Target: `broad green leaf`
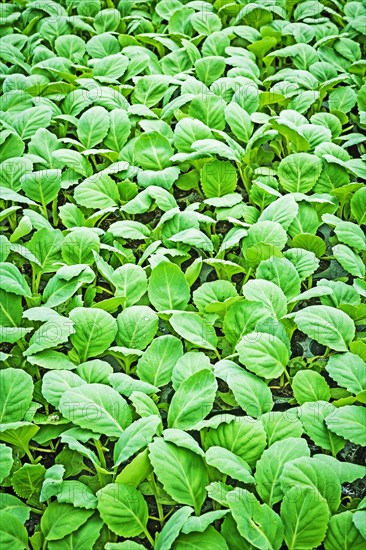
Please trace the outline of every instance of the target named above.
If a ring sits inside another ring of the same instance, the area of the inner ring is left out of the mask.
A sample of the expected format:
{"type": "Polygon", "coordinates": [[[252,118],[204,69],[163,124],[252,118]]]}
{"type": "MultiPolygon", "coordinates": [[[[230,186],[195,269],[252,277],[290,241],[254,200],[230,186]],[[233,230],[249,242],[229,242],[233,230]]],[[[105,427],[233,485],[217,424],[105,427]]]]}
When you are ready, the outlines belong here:
{"type": "Polygon", "coordinates": [[[301,283],[300,278],[296,269],[290,261],[285,258],[281,258],[271,257],[270,259],[262,261],[259,265],[256,272],[257,279],[262,279],[270,281],[280,287],[287,298],[289,300],[300,293],[301,283]]]}
{"type": "Polygon", "coordinates": [[[0,527],[0,544],[5,548],[10,548],[13,550],[22,550],[28,546],[28,535],[27,531],[22,522],[9,511],[2,511],[2,519],[0,527]]]}
{"type": "Polygon", "coordinates": [[[241,339],[235,348],[239,354],[239,361],[249,370],[257,375],[267,379],[274,379],[281,375],[286,367],[289,360],[289,352],[287,346],[278,337],[268,333],[256,332],[252,332],[241,339]]]}
{"type": "Polygon", "coordinates": [[[7,262],[0,262],[0,277],[2,289],[8,293],[15,294],[19,296],[23,296],[29,298],[33,295],[26,281],[18,269],[15,265],[7,262]]]}
{"type": "Polygon", "coordinates": [[[192,507],[184,506],[176,511],[168,520],[159,534],[157,541],[155,545],[155,550],[169,549],[178,536],[182,529],[186,524],[193,511],[192,507]]]}
{"type": "Polygon", "coordinates": [[[67,548],[69,550],[92,550],[99,536],[103,523],[101,519],[97,514],[93,514],[83,525],[69,535],[60,540],[49,541],[48,545],[50,550],[62,550],[67,548]]]}
{"type": "Polygon", "coordinates": [[[321,160],[317,156],[306,153],[294,153],[296,154],[291,154],[284,158],[280,163],[278,171],[279,179],[282,186],[285,191],[307,193],[313,188],[320,175],[322,164],[321,160]]]}
{"type": "Polygon", "coordinates": [[[235,521],[239,532],[250,544],[257,548],[264,550],[268,548],[277,550],[281,547],[283,538],[283,527],[281,519],[277,513],[275,512],[266,504],[261,505],[254,495],[245,489],[238,488],[227,495],[230,510],[235,521]]]}
{"type": "Polygon", "coordinates": [[[139,451],[149,443],[155,434],[161,421],[160,417],[153,415],[149,417],[144,417],[136,421],[126,428],[123,434],[119,438],[114,447],[114,464],[117,466],[126,461],[134,454],[139,451]]]}
{"type": "Polygon", "coordinates": [[[110,437],[119,437],[123,431],[131,422],[132,417],[130,409],[125,399],[118,394],[114,389],[102,384],[84,384],[78,387],[75,387],[66,391],[62,395],[59,404],[59,409],[65,418],[84,429],[92,429],[93,432],[104,434],[110,437]]]}
{"type": "Polygon", "coordinates": [[[31,403],[33,394],[33,384],[32,377],[23,370],[14,368],[8,368],[0,370],[0,391],[1,395],[0,404],[0,422],[14,422],[22,420],[31,403]]]}
{"type": "Polygon", "coordinates": [[[89,358],[99,355],[108,349],[115,337],[117,332],[116,320],[108,313],[100,309],[90,308],[74,308],[70,314],[70,318],[74,325],[75,333],[71,335],[71,341],[80,356],[81,361],[85,361],[89,358]]]}
{"type": "Polygon", "coordinates": [[[302,370],[297,372],[292,381],[292,387],[295,398],[300,405],[306,402],[326,401],[330,400],[331,395],[329,386],[323,376],[321,376],[318,372],[310,370],[302,370]]]}
{"type": "Polygon", "coordinates": [[[173,396],[169,407],[168,418],[168,428],[188,429],[191,428],[206,417],[211,410],[216,395],[217,385],[213,372],[205,368],[194,374],[182,382],[179,388],[173,396]]]}
{"type": "Polygon", "coordinates": [[[251,469],[247,463],[240,457],[228,450],[224,448],[216,446],[211,446],[206,452],[205,456],[207,464],[214,467],[224,474],[229,475],[232,479],[236,479],[246,484],[250,484],[255,482],[254,478],[251,473],[251,469]]]}
{"type": "Polygon", "coordinates": [[[228,550],[228,547],[223,536],[216,530],[210,525],[204,532],[194,532],[187,534],[181,534],[176,540],[173,546],[172,545],[172,550],[184,550],[188,548],[198,550],[201,548],[210,548],[210,550],[228,550]]]}
{"type": "Polygon", "coordinates": [[[93,513],[93,511],[76,508],[69,504],[63,504],[56,502],[52,502],[47,507],[41,519],[41,530],[46,540],[56,540],[61,539],[81,527],[93,513]]]}
{"type": "Polygon", "coordinates": [[[118,188],[116,184],[108,174],[95,174],[94,175],[86,179],[75,188],[74,197],[77,203],[88,208],[96,209],[111,208],[116,207],[119,202],[119,195],[118,188]]]}
{"type": "Polygon", "coordinates": [[[140,492],[133,487],[122,483],[112,483],[99,490],[97,494],[98,500],[98,509],[103,520],[112,532],[124,537],[133,537],[139,535],[145,531],[148,519],[148,508],[146,502],[140,492]]]}
{"type": "Polygon", "coordinates": [[[208,369],[213,369],[209,359],[205,353],[196,351],[190,351],[180,356],[173,366],[173,370],[171,375],[173,388],[177,390],[184,381],[195,373],[201,370],[208,369]]]}
{"type": "Polygon", "coordinates": [[[333,254],[335,258],[347,272],[356,277],[364,277],[366,272],[364,263],[358,255],[349,247],[343,244],[339,244],[333,247],[333,254]]]}
{"type": "Polygon", "coordinates": [[[21,500],[14,496],[6,493],[2,493],[0,499],[0,507],[1,513],[7,512],[11,514],[12,516],[16,518],[23,524],[29,519],[30,511],[29,507],[22,502],[21,500]]]}
{"type": "Polygon", "coordinates": [[[366,389],[366,364],[359,356],[353,353],[347,352],[343,354],[335,354],[330,357],[326,366],[327,371],[333,380],[337,382],[339,386],[346,388],[350,392],[356,394],[366,389]]]}
{"type": "Polygon", "coordinates": [[[205,319],[194,313],[188,312],[176,312],[170,317],[169,321],[174,330],[184,339],[198,347],[215,351],[217,344],[217,338],[215,330],[210,323],[205,320],[205,319]]]}
{"type": "Polygon", "coordinates": [[[179,359],[183,353],[183,347],[181,341],[177,338],[171,335],[165,335],[154,339],[138,362],[136,371],[140,379],[144,381],[159,387],[166,385],[171,381],[173,369],[179,359]]]}
{"type": "Polygon", "coordinates": [[[79,376],[73,372],[66,371],[62,370],[50,371],[45,373],[42,380],[42,393],[46,400],[55,407],[58,408],[60,400],[65,391],[70,389],[77,388],[85,384],[85,381],[79,376]]]}
{"type": "Polygon", "coordinates": [[[24,174],[21,178],[21,185],[23,190],[27,197],[43,205],[43,208],[57,197],[61,187],[61,170],[55,169],[46,169],[35,172],[31,172],[24,174]]]}
{"type": "Polygon", "coordinates": [[[345,511],[332,517],[329,522],[327,534],[324,543],[325,550],[341,550],[348,549],[362,550],[365,541],[353,523],[352,518],[353,516],[351,511],[345,511]]]}
{"type": "Polygon", "coordinates": [[[283,499],[284,493],[281,487],[280,480],[283,469],[286,463],[300,457],[310,457],[310,451],[305,440],[297,437],[288,437],[285,439],[274,442],[267,450],[266,448],[257,464],[255,479],[257,483],[257,489],[258,493],[264,502],[271,506],[283,499]]]}
{"type": "Polygon", "coordinates": [[[31,138],[36,132],[38,130],[42,128],[47,128],[50,124],[52,116],[52,110],[47,106],[38,105],[40,106],[33,107],[22,112],[17,115],[13,123],[15,128],[19,135],[23,140],[31,138]]]}
{"type": "Polygon", "coordinates": [[[329,515],[329,509],[326,500],[320,496],[317,490],[309,486],[302,487],[293,487],[286,493],[281,506],[281,516],[284,527],[284,538],[289,550],[295,550],[300,548],[307,549],[317,548],[323,541],[327,530],[329,515]]]}
{"type": "Polygon", "coordinates": [[[192,506],[198,515],[206,496],[206,490],[205,488],[209,481],[207,472],[202,458],[188,449],[176,447],[174,444],[165,442],[160,438],[156,438],[149,446],[150,459],[157,479],[161,482],[164,488],[169,495],[178,502],[192,506]]]}
{"type": "Polygon", "coordinates": [[[201,170],[201,186],[206,198],[219,197],[235,192],[237,181],[237,175],[235,167],[228,161],[213,160],[213,161],[206,163],[201,170]]]}
{"type": "Polygon", "coordinates": [[[150,308],[146,306],[134,306],[127,308],[117,316],[117,325],[118,329],[116,337],[116,341],[119,346],[124,346],[133,349],[145,349],[155,336],[158,328],[158,318],[155,312],[150,308]]]}
{"type": "Polygon", "coordinates": [[[340,504],[341,494],[341,484],[335,471],[328,469],[325,470],[323,464],[315,458],[301,457],[290,461],[285,464],[280,478],[282,491],[286,495],[294,487],[297,489],[308,486],[312,487],[318,491],[320,496],[326,499],[330,510],[334,513],[337,511],[340,504]]]}
{"type": "Polygon", "coordinates": [[[242,458],[253,468],[265,449],[266,445],[266,435],[261,423],[248,416],[234,418],[228,423],[223,422],[216,428],[210,428],[205,437],[204,443],[206,450],[211,446],[218,446],[223,447],[242,458]]]}
{"type": "Polygon", "coordinates": [[[298,416],[303,426],[305,433],[313,440],[315,444],[326,450],[331,451],[334,457],[345,445],[345,439],[329,430],[325,422],[325,418],[337,414],[337,410],[335,406],[328,402],[319,400],[315,402],[308,402],[303,404],[298,410],[298,416]]]}
{"type": "Polygon", "coordinates": [[[355,326],[353,320],[344,312],[335,308],[327,306],[309,306],[295,313],[294,318],[296,324],[301,331],[321,344],[328,346],[332,349],[338,351],[348,351],[348,346],[353,339],[355,334],[355,326]]]}
{"type": "Polygon", "coordinates": [[[258,417],[272,409],[273,405],[272,395],[270,390],[266,383],[256,376],[250,373],[232,361],[228,360],[223,360],[215,363],[215,375],[225,381],[232,392],[236,401],[243,410],[249,415],[254,418],[258,417]]]}
{"type": "Polygon", "coordinates": [[[366,444],[366,434],[364,429],[366,421],[366,408],[353,405],[347,405],[339,408],[325,418],[325,422],[329,430],[346,439],[358,445],[365,446],[366,444]]]}
{"type": "Polygon", "coordinates": [[[303,432],[302,424],[297,417],[297,411],[289,409],[286,411],[280,412],[282,411],[269,412],[261,415],[260,419],[267,436],[268,446],[270,446],[274,443],[290,437],[295,437],[300,438],[303,432]]]}
{"type": "Polygon", "coordinates": [[[77,130],[78,139],[86,149],[90,149],[101,143],[108,133],[110,121],[108,112],[105,108],[98,106],[90,108],[82,114],[79,120],[77,130]]]}
{"type": "Polygon", "coordinates": [[[138,164],[145,170],[162,170],[171,165],[170,158],[173,154],[173,150],[167,138],[157,132],[148,132],[140,135],[136,141],[135,146],[135,157],[138,164]]]}
{"type": "Polygon", "coordinates": [[[183,273],[178,266],[170,262],[163,261],[159,263],[152,271],[149,280],[149,286],[148,293],[150,301],[157,311],[166,310],[177,310],[186,308],[190,298],[190,290],[183,273]]]}
{"type": "Polygon", "coordinates": [[[233,304],[225,315],[223,329],[226,339],[233,345],[237,344],[243,336],[253,331],[259,321],[265,320],[268,316],[268,310],[258,301],[241,300],[233,304]]]}
{"type": "Polygon", "coordinates": [[[13,464],[12,449],[4,444],[0,444],[0,483],[2,483],[6,477],[8,477],[11,471],[13,464]]]}
{"type": "Polygon", "coordinates": [[[33,497],[38,502],[40,492],[46,470],[44,466],[40,464],[28,464],[26,463],[13,474],[12,479],[12,485],[15,492],[20,498],[28,499],[28,502],[34,502],[33,497]]]}

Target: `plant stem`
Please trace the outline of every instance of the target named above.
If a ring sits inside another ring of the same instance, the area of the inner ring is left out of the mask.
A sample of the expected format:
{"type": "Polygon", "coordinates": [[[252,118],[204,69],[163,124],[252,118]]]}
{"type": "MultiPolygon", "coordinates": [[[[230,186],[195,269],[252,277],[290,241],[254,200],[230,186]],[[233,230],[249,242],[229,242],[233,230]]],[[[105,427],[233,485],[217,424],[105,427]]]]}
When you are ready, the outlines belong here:
{"type": "Polygon", "coordinates": [[[153,473],[151,476],[151,483],[158,511],[159,521],[163,527],[164,523],[164,513],[163,508],[160,502],[159,503],[159,498],[158,487],[157,487],[154,475],[153,473]]]}

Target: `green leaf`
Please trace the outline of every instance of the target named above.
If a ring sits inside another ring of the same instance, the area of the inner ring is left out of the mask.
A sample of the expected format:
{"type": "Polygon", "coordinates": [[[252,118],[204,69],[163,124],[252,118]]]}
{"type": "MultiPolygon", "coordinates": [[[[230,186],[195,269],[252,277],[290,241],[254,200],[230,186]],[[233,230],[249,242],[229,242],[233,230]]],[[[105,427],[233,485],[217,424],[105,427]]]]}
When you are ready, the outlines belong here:
{"type": "Polygon", "coordinates": [[[176,391],[183,382],[183,381],[195,373],[201,370],[206,369],[212,369],[212,366],[208,357],[202,352],[195,351],[191,351],[183,354],[178,359],[173,366],[173,370],[171,375],[173,387],[176,391]]]}
{"type": "Polygon", "coordinates": [[[253,331],[259,321],[265,320],[268,316],[268,310],[262,306],[261,302],[242,300],[233,304],[225,315],[223,329],[225,336],[230,343],[234,345],[240,341],[243,336],[253,331]]]}
{"type": "Polygon", "coordinates": [[[104,522],[105,522],[110,530],[118,535],[125,537],[132,537],[137,536],[146,531],[146,527],[148,519],[148,507],[141,493],[131,486],[121,483],[111,483],[99,490],[97,494],[98,500],[98,509],[104,522]]]}
{"type": "Polygon", "coordinates": [[[325,422],[329,430],[346,439],[358,445],[366,446],[366,436],[364,428],[366,421],[366,410],[365,408],[352,405],[347,405],[336,410],[325,418],[325,422]]]}
{"type": "Polygon", "coordinates": [[[272,257],[267,260],[262,261],[257,268],[256,275],[257,279],[262,279],[270,281],[280,287],[289,301],[300,293],[301,283],[300,278],[296,269],[290,261],[285,258],[272,257]]]}
{"type": "Polygon", "coordinates": [[[71,335],[70,339],[80,357],[81,361],[86,361],[88,358],[97,356],[106,351],[114,340],[117,332],[116,320],[108,313],[100,309],[88,308],[83,308],[76,308],[71,311],[70,318],[74,325],[75,333],[71,335]]]}
{"type": "Polygon", "coordinates": [[[202,122],[211,129],[224,130],[225,124],[225,119],[224,114],[226,105],[222,98],[219,97],[212,93],[207,93],[203,99],[201,95],[197,96],[191,102],[189,109],[189,116],[202,122]]]}
{"type": "Polygon", "coordinates": [[[229,510],[217,510],[215,511],[208,512],[198,517],[194,516],[189,517],[187,521],[182,530],[183,533],[188,534],[192,532],[202,532],[206,531],[207,527],[215,521],[220,519],[228,514],[229,510]]]}
{"type": "Polygon", "coordinates": [[[355,326],[353,320],[344,312],[335,308],[327,306],[309,306],[295,313],[294,318],[298,328],[308,336],[321,344],[328,346],[332,349],[338,351],[347,351],[349,344],[353,339],[355,334],[355,326]]]}
{"type": "Polygon", "coordinates": [[[329,401],[331,396],[330,389],[324,377],[315,371],[307,370],[302,370],[297,372],[292,381],[292,387],[295,398],[300,405],[306,402],[329,401]]]}
{"type": "Polygon", "coordinates": [[[40,464],[25,464],[12,475],[12,483],[14,491],[19,497],[27,499],[30,501],[32,497],[35,497],[37,503],[38,501],[39,495],[44,477],[45,471],[46,471],[44,466],[40,464]]]}
{"type": "Polygon", "coordinates": [[[49,169],[45,170],[41,170],[36,172],[25,173],[21,178],[21,185],[23,190],[27,197],[43,205],[43,208],[57,197],[61,187],[61,170],[55,169],[49,169]]]}
{"type": "Polygon", "coordinates": [[[151,75],[142,76],[138,79],[133,91],[131,98],[133,103],[146,105],[148,107],[152,107],[159,103],[166,93],[169,86],[169,82],[167,77],[164,78],[160,75],[151,74],[151,75]]]}
{"type": "Polygon", "coordinates": [[[145,170],[162,170],[171,165],[170,158],[174,152],[167,138],[157,132],[148,132],[140,135],[136,141],[134,147],[136,163],[145,170]]]}
{"type": "Polygon", "coordinates": [[[289,410],[283,412],[277,411],[263,414],[260,419],[267,436],[268,446],[270,446],[277,441],[280,441],[289,437],[295,437],[300,438],[303,432],[302,424],[297,417],[297,411],[288,409],[289,410]]]}
{"type": "Polygon", "coordinates": [[[321,160],[317,156],[306,153],[296,153],[294,154],[290,154],[281,161],[278,170],[278,174],[281,185],[287,192],[296,192],[307,193],[313,188],[320,175],[322,164],[321,160]]]}
{"type": "Polygon", "coordinates": [[[21,500],[14,496],[6,493],[2,493],[0,499],[0,507],[1,513],[8,513],[17,519],[23,524],[29,519],[30,513],[30,508],[24,504],[21,500]]]}
{"type": "Polygon", "coordinates": [[[154,339],[138,362],[136,372],[140,379],[144,381],[159,387],[166,385],[171,381],[173,369],[175,365],[183,353],[183,347],[181,341],[177,338],[171,335],[165,335],[154,339]]]}
{"type": "Polygon", "coordinates": [[[22,420],[31,403],[33,394],[33,386],[32,377],[23,370],[14,368],[8,368],[0,370],[0,422],[14,422],[22,420]]]}
{"type": "Polygon", "coordinates": [[[176,312],[170,317],[169,321],[174,330],[183,338],[196,346],[201,348],[215,351],[217,344],[217,338],[215,330],[210,323],[205,320],[205,319],[194,313],[188,312],[176,312]]]}
{"type": "Polygon", "coordinates": [[[245,412],[252,417],[256,418],[271,410],[273,406],[272,394],[266,383],[256,376],[248,372],[232,361],[228,360],[223,360],[215,363],[215,375],[225,381],[232,392],[236,401],[245,412]]]}
{"type": "Polygon", "coordinates": [[[65,550],[65,548],[72,550],[92,550],[99,536],[103,523],[98,515],[94,514],[80,527],[69,535],[60,540],[49,541],[48,546],[50,550],[65,550]]]}
{"type": "Polygon", "coordinates": [[[347,548],[358,550],[362,550],[365,541],[353,523],[352,519],[353,515],[351,511],[345,511],[330,518],[327,535],[324,541],[324,546],[326,550],[343,550],[347,548]]]}
{"type": "Polygon", "coordinates": [[[46,540],[59,540],[81,527],[93,513],[93,510],[87,510],[76,508],[69,504],[61,504],[57,502],[52,502],[47,507],[41,519],[41,530],[46,540]]]}
{"type": "Polygon", "coordinates": [[[4,262],[0,262],[0,278],[3,289],[4,290],[9,293],[24,297],[31,298],[32,294],[30,289],[26,281],[16,266],[10,263],[4,262]]]}
{"type": "MultiPolygon", "coordinates": [[[[110,112],[110,125],[109,130],[107,135],[104,139],[105,146],[114,151],[120,152],[123,147],[127,141],[130,134],[131,128],[131,123],[128,116],[127,112],[122,109],[115,109],[110,112]]],[[[104,63],[103,59],[100,63],[104,63]]]]}
{"type": "Polygon", "coordinates": [[[11,471],[13,464],[12,449],[4,444],[0,444],[0,483],[4,482],[4,479],[8,477],[11,471]]]}
{"type": "Polygon", "coordinates": [[[210,428],[205,437],[204,444],[206,449],[212,446],[221,446],[242,458],[253,468],[265,449],[266,445],[266,436],[260,421],[257,421],[247,416],[242,417],[235,417],[229,423],[223,422],[216,428],[210,428]]]}
{"type": "Polygon", "coordinates": [[[166,523],[163,528],[159,534],[157,541],[155,545],[155,550],[161,550],[170,548],[172,544],[176,539],[182,529],[187,523],[188,518],[192,515],[193,509],[187,506],[183,506],[183,507],[176,511],[172,515],[166,523]]]}
{"type": "Polygon", "coordinates": [[[206,163],[201,170],[201,186],[206,198],[221,197],[235,191],[237,182],[237,175],[236,170],[232,164],[228,161],[213,160],[213,161],[206,163]]]}
{"type": "Polygon", "coordinates": [[[127,461],[132,455],[139,451],[149,443],[150,443],[153,437],[156,433],[157,429],[161,422],[160,417],[154,415],[141,418],[130,425],[119,438],[114,447],[114,465],[118,466],[123,462],[127,461]]]}
{"type": "Polygon", "coordinates": [[[207,464],[214,467],[224,474],[229,475],[232,479],[236,479],[247,484],[256,482],[251,474],[251,469],[247,463],[240,457],[228,450],[224,448],[216,446],[211,446],[206,452],[205,456],[207,464]]]}
{"type": "Polygon", "coordinates": [[[317,490],[311,487],[306,486],[302,487],[293,487],[286,493],[281,506],[281,516],[284,527],[284,535],[285,541],[289,550],[295,550],[299,548],[304,548],[309,549],[318,547],[324,539],[328,525],[329,513],[329,509],[326,500],[320,496],[317,490]]]}
{"type": "Polygon", "coordinates": [[[21,521],[11,513],[7,511],[2,511],[2,519],[0,527],[0,543],[2,547],[7,548],[14,550],[22,550],[28,546],[28,534],[26,529],[21,521]]]}
{"type": "Polygon", "coordinates": [[[108,112],[105,108],[98,106],[90,108],[82,114],[79,120],[77,130],[77,135],[79,140],[86,149],[90,149],[101,143],[108,133],[110,121],[108,112]]]}
{"type": "Polygon", "coordinates": [[[152,271],[149,280],[149,286],[148,293],[150,301],[157,311],[166,310],[175,310],[186,309],[190,298],[190,289],[183,273],[178,266],[170,262],[164,261],[158,264],[152,271]]]}
{"type": "Polygon", "coordinates": [[[304,403],[298,410],[298,416],[302,423],[305,433],[313,440],[315,444],[326,450],[331,451],[334,457],[345,445],[345,440],[328,429],[324,419],[327,417],[336,414],[337,409],[333,404],[318,400],[320,401],[304,403]]]}
{"type": "Polygon", "coordinates": [[[165,442],[160,438],[156,438],[149,446],[150,459],[156,476],[163,486],[165,490],[173,499],[179,503],[186,504],[193,507],[198,515],[206,496],[206,491],[205,487],[209,481],[207,472],[202,458],[190,450],[183,448],[178,448],[174,444],[165,442]]]}
{"type": "Polygon", "coordinates": [[[88,208],[97,209],[111,208],[117,206],[119,202],[119,196],[118,187],[111,177],[106,174],[102,174],[98,173],[86,179],[75,188],[74,197],[77,203],[88,208]]]}
{"type": "Polygon", "coordinates": [[[204,532],[195,532],[187,534],[181,534],[176,540],[172,548],[175,550],[182,550],[191,549],[198,550],[202,548],[210,548],[210,550],[228,550],[228,547],[222,535],[210,525],[204,532]]]}
{"type": "Polygon", "coordinates": [[[365,266],[362,260],[352,249],[347,246],[342,244],[338,244],[332,248],[333,254],[335,258],[347,272],[356,277],[364,277],[366,272],[365,266]]]}
{"type": "Polygon", "coordinates": [[[15,128],[19,135],[23,140],[31,138],[35,134],[37,130],[43,128],[47,128],[50,124],[52,116],[52,110],[47,106],[39,105],[25,110],[17,115],[13,123],[15,128]]]}
{"type": "Polygon", "coordinates": [[[275,442],[267,449],[263,453],[260,459],[257,463],[255,478],[257,485],[257,491],[262,500],[270,506],[272,506],[283,498],[284,493],[281,487],[280,480],[283,469],[286,463],[300,457],[310,457],[310,451],[305,440],[297,437],[289,437],[275,442]]]}
{"type": "Polygon", "coordinates": [[[132,418],[131,411],[125,399],[118,394],[114,389],[102,384],[97,384],[86,384],[67,390],[62,395],[59,404],[59,409],[65,418],[84,429],[90,429],[94,432],[104,434],[110,437],[119,437],[123,431],[131,422],[132,418]]]}
{"type": "Polygon", "coordinates": [[[285,495],[294,487],[298,489],[309,486],[317,490],[319,494],[319,498],[322,497],[326,500],[332,513],[336,512],[340,504],[341,494],[341,484],[335,470],[325,469],[322,463],[315,458],[301,457],[286,463],[281,474],[281,489],[285,495]]]}
{"type": "Polygon", "coordinates": [[[281,547],[283,538],[283,527],[281,519],[270,507],[265,504],[260,504],[254,495],[245,489],[238,488],[228,493],[227,498],[232,515],[236,523],[238,530],[242,537],[255,547],[264,550],[268,548],[277,550],[281,547]]]}
{"type": "Polygon", "coordinates": [[[264,378],[268,379],[272,379],[276,378],[282,374],[289,360],[289,352],[287,346],[276,336],[268,333],[256,332],[252,332],[242,338],[235,348],[239,354],[239,360],[247,369],[264,378]]]}
{"type": "Polygon", "coordinates": [[[226,120],[235,136],[241,141],[248,143],[254,129],[254,125],[249,115],[237,102],[231,101],[225,110],[225,116],[226,120]]]}
{"type": "Polygon", "coordinates": [[[194,374],[182,382],[179,388],[174,395],[171,401],[168,414],[168,428],[189,429],[202,420],[209,414],[213,405],[217,388],[217,384],[213,372],[205,368],[194,374]]]}
{"type": "Polygon", "coordinates": [[[117,320],[118,331],[116,337],[116,341],[119,346],[124,346],[133,349],[145,349],[155,336],[158,328],[158,318],[155,312],[150,308],[146,306],[133,306],[126,309],[118,315],[117,320]]]}
{"type": "Polygon", "coordinates": [[[326,366],[326,369],[332,379],[336,381],[338,385],[345,388],[350,392],[356,394],[365,390],[366,388],[366,363],[357,355],[353,353],[347,352],[343,354],[335,354],[330,357],[326,366]]]}

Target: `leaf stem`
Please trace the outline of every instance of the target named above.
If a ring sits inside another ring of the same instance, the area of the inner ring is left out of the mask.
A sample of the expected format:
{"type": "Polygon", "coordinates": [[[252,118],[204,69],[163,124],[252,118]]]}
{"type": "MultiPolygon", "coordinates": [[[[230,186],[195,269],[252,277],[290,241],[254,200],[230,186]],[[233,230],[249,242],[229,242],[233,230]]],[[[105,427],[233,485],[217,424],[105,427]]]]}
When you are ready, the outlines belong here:
{"type": "Polygon", "coordinates": [[[160,502],[159,501],[159,494],[154,475],[153,473],[151,476],[151,483],[157,507],[159,519],[159,521],[163,527],[164,524],[164,513],[163,508],[160,502]]]}

